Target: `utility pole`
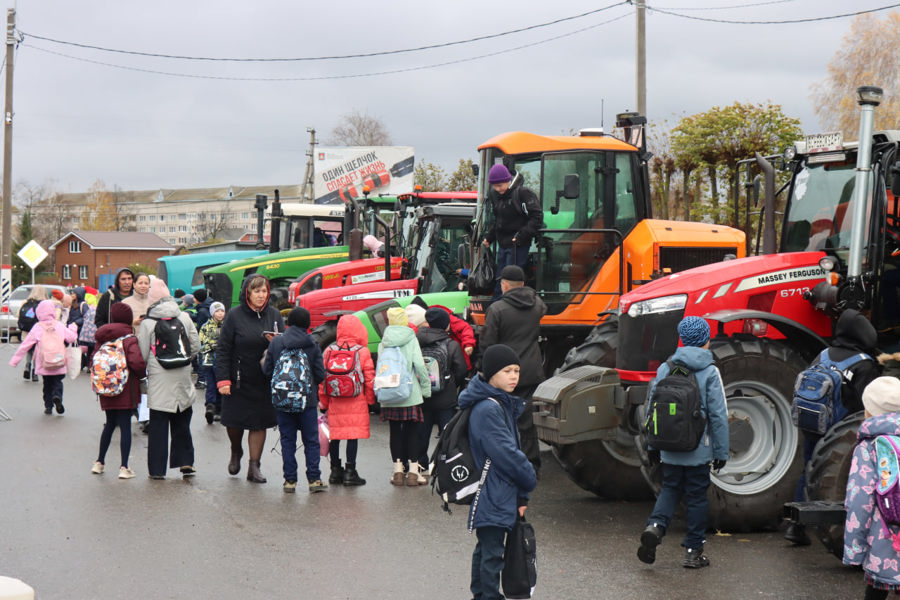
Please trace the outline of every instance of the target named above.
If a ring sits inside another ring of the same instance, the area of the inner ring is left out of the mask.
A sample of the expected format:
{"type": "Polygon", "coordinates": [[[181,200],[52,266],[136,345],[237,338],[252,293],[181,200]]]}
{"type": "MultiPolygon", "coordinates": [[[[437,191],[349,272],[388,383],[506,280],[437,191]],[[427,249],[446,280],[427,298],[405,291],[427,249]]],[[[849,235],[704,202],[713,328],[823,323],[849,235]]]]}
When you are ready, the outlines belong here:
{"type": "Polygon", "coordinates": [[[318,143],[315,136],[316,132],[314,128],[307,128],[310,138],[309,148],[306,153],[308,158],[305,171],[304,178],[301,190],[301,198],[302,202],[313,203],[315,199],[314,186],[314,157],[315,145],[318,143]]]}
{"type": "Polygon", "coordinates": [[[15,9],[11,8],[7,11],[6,60],[5,104],[4,119],[4,144],[2,198],[2,230],[0,234],[2,238],[2,251],[0,251],[0,301],[7,302],[11,291],[11,210],[12,147],[13,87],[13,74],[15,39],[15,9]]]}
{"type": "Polygon", "coordinates": [[[646,106],[646,59],[645,36],[645,13],[646,9],[645,0],[635,0],[636,18],[636,90],[637,112],[642,116],[647,117],[646,106]]]}

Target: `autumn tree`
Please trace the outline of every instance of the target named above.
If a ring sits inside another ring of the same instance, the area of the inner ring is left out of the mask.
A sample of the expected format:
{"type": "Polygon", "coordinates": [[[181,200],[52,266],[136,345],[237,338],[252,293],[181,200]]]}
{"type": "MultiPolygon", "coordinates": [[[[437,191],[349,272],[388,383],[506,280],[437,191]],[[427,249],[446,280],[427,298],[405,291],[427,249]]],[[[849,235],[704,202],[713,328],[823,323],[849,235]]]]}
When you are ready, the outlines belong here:
{"type": "Polygon", "coordinates": [[[477,178],[474,173],[473,168],[473,161],[470,159],[459,159],[457,169],[450,175],[445,188],[448,191],[472,191],[477,189],[477,178]]]}
{"type": "Polygon", "coordinates": [[[325,142],[329,145],[340,146],[388,146],[393,143],[385,125],[379,118],[371,116],[364,112],[357,110],[342,115],[340,123],[332,130],[330,138],[325,142]]]}
{"type": "Polygon", "coordinates": [[[859,107],[856,100],[856,88],[862,85],[875,85],[884,89],[885,97],[875,114],[875,129],[895,129],[900,118],[900,100],[896,88],[896,82],[900,80],[900,12],[890,12],[881,20],[874,14],[862,14],[853,19],[849,30],[842,40],[842,44],[828,65],[828,76],[812,86],[812,97],[815,112],[825,127],[843,132],[846,139],[855,139],[859,130],[859,107]]]}
{"type": "Polygon", "coordinates": [[[121,219],[114,194],[107,189],[103,181],[98,179],[88,190],[79,225],[80,229],[88,231],[118,231],[121,219]]]}
{"type": "Polygon", "coordinates": [[[415,165],[414,174],[414,185],[419,187],[420,191],[430,192],[435,191],[441,191],[446,189],[446,174],[442,167],[433,163],[422,161],[415,165]]]}

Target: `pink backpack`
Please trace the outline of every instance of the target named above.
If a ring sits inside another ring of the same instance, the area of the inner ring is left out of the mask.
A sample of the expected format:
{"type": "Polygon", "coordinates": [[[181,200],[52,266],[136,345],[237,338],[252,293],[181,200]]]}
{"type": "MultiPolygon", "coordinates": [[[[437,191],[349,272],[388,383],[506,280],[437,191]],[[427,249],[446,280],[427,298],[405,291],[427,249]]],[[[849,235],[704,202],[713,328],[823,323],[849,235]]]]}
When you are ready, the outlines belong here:
{"type": "Polygon", "coordinates": [[[54,324],[46,325],[41,324],[44,328],[44,332],[38,344],[39,348],[39,352],[43,368],[51,370],[58,370],[66,367],[65,343],[63,337],[56,329],[54,324]]]}
{"type": "Polygon", "coordinates": [[[324,363],[326,374],[324,385],[326,395],[330,397],[355,397],[362,393],[363,389],[364,377],[359,356],[359,351],[363,346],[340,345],[334,342],[325,350],[324,363]]]}

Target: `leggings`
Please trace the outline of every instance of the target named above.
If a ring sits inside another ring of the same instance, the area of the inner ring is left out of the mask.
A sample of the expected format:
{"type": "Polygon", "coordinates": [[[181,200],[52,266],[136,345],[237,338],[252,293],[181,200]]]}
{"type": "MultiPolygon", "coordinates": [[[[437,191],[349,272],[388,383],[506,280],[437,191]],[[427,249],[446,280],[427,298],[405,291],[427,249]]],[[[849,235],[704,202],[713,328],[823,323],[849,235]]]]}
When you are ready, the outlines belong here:
{"type": "Polygon", "coordinates": [[[101,435],[98,461],[105,464],[105,457],[111,442],[112,435],[117,426],[120,430],[120,441],[121,465],[127,468],[131,445],[131,423],[132,409],[111,409],[106,411],[106,421],[101,435]]]}
{"type": "Polygon", "coordinates": [[[867,585],[864,600],[886,600],[888,595],[889,590],[880,590],[875,588],[870,585],[867,585]]]}
{"type": "Polygon", "coordinates": [[[389,444],[393,461],[401,460],[405,466],[409,460],[417,461],[419,452],[419,441],[420,429],[423,423],[412,421],[390,421],[390,439],[389,444]]]}
{"type": "MultiPolygon", "coordinates": [[[[351,439],[346,441],[346,460],[347,464],[356,464],[356,461],[358,449],[358,439],[351,439]]],[[[340,458],[339,453],[341,440],[332,440],[329,445],[330,459],[332,463],[336,465],[339,464],[340,458]]]]}

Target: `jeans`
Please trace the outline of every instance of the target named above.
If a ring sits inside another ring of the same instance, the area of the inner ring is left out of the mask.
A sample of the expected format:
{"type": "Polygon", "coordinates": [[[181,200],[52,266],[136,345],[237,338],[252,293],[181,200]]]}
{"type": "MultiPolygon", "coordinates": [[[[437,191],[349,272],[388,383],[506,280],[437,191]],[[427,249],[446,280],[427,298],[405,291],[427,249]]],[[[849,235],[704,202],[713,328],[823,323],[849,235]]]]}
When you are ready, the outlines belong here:
{"type": "Polygon", "coordinates": [[[456,412],[456,408],[438,409],[427,409],[423,408],[423,423],[420,430],[420,441],[419,439],[420,453],[418,463],[422,466],[427,468],[430,461],[428,450],[431,434],[435,423],[438,427],[438,434],[440,434],[456,412]]]}
{"type": "Polygon", "coordinates": [[[62,403],[63,395],[63,382],[66,375],[42,375],[43,393],[43,400],[46,408],[52,407],[54,398],[58,399],[62,403]]]}
{"type": "Polygon", "coordinates": [[[661,467],[663,476],[662,489],[646,525],[656,525],[664,531],[667,529],[679,501],[684,497],[687,532],[681,545],[688,549],[702,548],[705,542],[708,507],[707,490],[710,484],[710,465],[687,466],[671,465],[663,463],[661,467]]]}
{"type": "Polygon", "coordinates": [[[184,411],[172,413],[150,409],[147,456],[148,466],[148,475],[153,476],[165,476],[167,459],[169,463],[169,468],[179,468],[185,466],[194,466],[194,450],[190,428],[190,424],[192,416],[192,408],[190,407],[184,411]],[[171,443],[169,444],[169,433],[171,429],[171,443]]]}
{"type": "Polygon", "coordinates": [[[218,390],[213,366],[201,366],[201,376],[206,383],[205,392],[205,404],[213,404],[217,409],[221,409],[221,395],[218,390]]]}
{"type": "Polygon", "coordinates": [[[477,544],[472,556],[472,565],[470,590],[475,600],[497,600],[501,598],[500,589],[500,574],[504,565],[504,556],[506,531],[503,527],[485,526],[476,529],[477,544]]]}
{"type": "Polygon", "coordinates": [[[500,298],[502,294],[500,286],[500,275],[504,267],[513,264],[525,269],[528,258],[529,246],[515,246],[508,248],[498,248],[496,259],[497,263],[495,273],[496,284],[492,302],[500,298]]]}
{"type": "Polygon", "coordinates": [[[298,465],[296,458],[297,446],[297,432],[300,431],[305,455],[307,481],[311,483],[322,478],[319,467],[320,451],[316,404],[312,405],[300,413],[289,413],[276,410],[276,415],[280,436],[284,479],[288,481],[297,481],[298,465]]]}

